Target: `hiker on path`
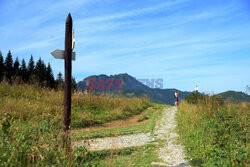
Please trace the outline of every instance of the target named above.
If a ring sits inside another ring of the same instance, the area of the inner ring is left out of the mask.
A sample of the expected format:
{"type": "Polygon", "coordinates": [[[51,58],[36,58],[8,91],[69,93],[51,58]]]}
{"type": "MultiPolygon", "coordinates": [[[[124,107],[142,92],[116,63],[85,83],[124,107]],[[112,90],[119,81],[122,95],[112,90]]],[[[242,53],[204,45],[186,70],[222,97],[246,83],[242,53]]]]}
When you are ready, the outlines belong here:
{"type": "Polygon", "coordinates": [[[179,105],[178,104],[178,92],[179,91],[175,90],[175,106],[179,105]]]}

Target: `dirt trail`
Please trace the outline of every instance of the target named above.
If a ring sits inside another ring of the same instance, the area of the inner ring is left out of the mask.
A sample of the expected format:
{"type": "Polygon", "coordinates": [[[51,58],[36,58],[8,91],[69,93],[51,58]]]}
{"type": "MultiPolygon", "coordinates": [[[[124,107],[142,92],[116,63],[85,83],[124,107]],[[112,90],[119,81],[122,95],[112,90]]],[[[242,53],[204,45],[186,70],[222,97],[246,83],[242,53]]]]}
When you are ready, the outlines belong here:
{"type": "Polygon", "coordinates": [[[72,132],[77,131],[88,131],[93,130],[106,129],[118,127],[124,127],[124,126],[140,124],[144,123],[148,121],[147,119],[142,121],[138,122],[138,118],[145,114],[151,110],[152,110],[152,108],[148,108],[148,109],[144,111],[137,115],[135,115],[127,119],[123,120],[118,120],[103,124],[95,126],[84,128],[76,130],[72,130],[72,132]]]}

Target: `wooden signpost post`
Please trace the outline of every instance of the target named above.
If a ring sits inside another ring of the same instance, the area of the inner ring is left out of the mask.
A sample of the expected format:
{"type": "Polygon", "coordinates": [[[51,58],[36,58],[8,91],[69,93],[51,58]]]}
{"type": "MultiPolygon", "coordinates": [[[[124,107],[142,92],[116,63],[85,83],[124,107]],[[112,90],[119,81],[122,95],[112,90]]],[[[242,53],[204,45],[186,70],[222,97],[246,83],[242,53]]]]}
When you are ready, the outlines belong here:
{"type": "Polygon", "coordinates": [[[70,129],[71,115],[71,85],[72,65],[72,60],[75,60],[76,53],[72,51],[74,47],[74,40],[72,26],[73,28],[73,22],[70,13],[69,13],[66,20],[65,31],[65,50],[61,50],[57,49],[51,52],[51,53],[55,58],[60,59],[64,59],[65,61],[65,75],[64,94],[64,131],[68,131],[70,129]]]}
{"type": "Polygon", "coordinates": [[[72,64],[72,27],[73,25],[71,15],[69,14],[66,20],[65,35],[65,48],[64,52],[65,58],[64,57],[65,63],[65,75],[64,94],[64,129],[65,131],[69,130],[70,126],[71,118],[71,82],[72,64]]]}
{"type": "Polygon", "coordinates": [[[72,65],[72,60],[75,60],[75,57],[76,53],[71,51],[74,49],[74,44],[73,29],[72,31],[73,22],[70,13],[69,13],[66,20],[65,31],[65,50],[61,50],[57,49],[51,52],[52,55],[56,58],[60,59],[64,59],[65,63],[65,74],[64,93],[64,129],[66,136],[66,148],[67,152],[69,152],[70,146],[70,138],[69,134],[71,119],[71,85],[72,65]]]}

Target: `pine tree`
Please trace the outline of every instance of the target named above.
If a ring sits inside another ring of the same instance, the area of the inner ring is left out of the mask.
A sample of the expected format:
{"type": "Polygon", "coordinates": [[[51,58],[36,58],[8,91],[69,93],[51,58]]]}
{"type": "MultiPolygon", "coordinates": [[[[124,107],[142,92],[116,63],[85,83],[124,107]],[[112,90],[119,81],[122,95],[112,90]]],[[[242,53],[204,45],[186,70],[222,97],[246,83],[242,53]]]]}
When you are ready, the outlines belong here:
{"type": "Polygon", "coordinates": [[[10,82],[11,80],[12,75],[13,77],[13,61],[12,56],[10,50],[9,51],[5,60],[5,71],[6,77],[10,82]]]}
{"type": "Polygon", "coordinates": [[[41,59],[40,57],[38,61],[36,64],[36,66],[34,70],[34,74],[38,83],[42,86],[44,86],[44,82],[46,81],[46,66],[42,60],[41,59]]]}
{"type": "Polygon", "coordinates": [[[16,59],[14,63],[14,70],[13,68],[14,72],[14,76],[19,76],[20,74],[20,69],[19,68],[20,64],[17,56],[16,59]]]}
{"type": "Polygon", "coordinates": [[[55,82],[53,74],[52,69],[50,65],[50,63],[48,63],[48,67],[46,69],[46,76],[47,86],[51,88],[54,88],[55,86],[55,82]]]}
{"type": "Polygon", "coordinates": [[[0,83],[2,81],[5,69],[4,71],[4,61],[1,51],[0,52],[0,83]]]}
{"type": "Polygon", "coordinates": [[[41,73],[40,75],[42,68],[42,61],[40,57],[38,61],[39,62],[37,62],[34,70],[34,74],[36,78],[36,80],[39,84],[40,83],[41,73]]]}
{"type": "Polygon", "coordinates": [[[31,55],[28,65],[28,73],[29,79],[31,77],[35,67],[34,63],[33,56],[31,55]]]}
{"type": "Polygon", "coordinates": [[[62,73],[60,71],[58,74],[57,80],[61,82],[62,84],[64,81],[62,77],[62,73]]]}
{"type": "Polygon", "coordinates": [[[27,72],[26,63],[24,59],[22,59],[22,61],[20,71],[21,77],[24,82],[28,82],[27,72]]]}
{"type": "Polygon", "coordinates": [[[57,76],[56,83],[57,88],[59,89],[63,89],[64,81],[62,77],[62,73],[60,71],[57,76]]]}

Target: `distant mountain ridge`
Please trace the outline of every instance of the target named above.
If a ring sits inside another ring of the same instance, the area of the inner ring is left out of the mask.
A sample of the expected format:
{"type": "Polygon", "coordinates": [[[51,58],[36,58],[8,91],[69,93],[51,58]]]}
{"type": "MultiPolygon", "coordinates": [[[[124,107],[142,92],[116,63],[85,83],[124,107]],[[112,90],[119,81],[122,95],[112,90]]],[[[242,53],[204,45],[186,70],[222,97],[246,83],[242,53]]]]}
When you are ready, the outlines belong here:
{"type": "MultiPolygon", "coordinates": [[[[121,82],[122,89],[116,89],[119,83],[115,83],[115,81],[113,81],[114,87],[114,89],[95,89],[94,92],[104,93],[107,92],[113,94],[124,95],[122,96],[129,97],[140,97],[144,95],[148,95],[147,96],[151,102],[163,104],[174,105],[174,91],[178,89],[171,88],[169,89],[151,88],[144,84],[140,82],[135,78],[131,76],[126,73],[121,73],[123,74],[112,75],[108,76],[103,74],[99,75],[93,75],[86,78],[84,80],[77,83],[77,89],[80,90],[85,90],[86,88],[87,82],[87,78],[91,78],[97,80],[93,82],[96,86],[97,87],[103,85],[97,82],[100,78],[102,80],[105,88],[107,87],[107,83],[106,82],[112,80],[120,79],[124,82],[122,84],[121,82]]],[[[233,102],[250,102],[250,96],[242,92],[229,91],[217,94],[218,95],[222,96],[223,99],[226,100],[230,98],[233,102]]],[[[181,100],[183,99],[192,92],[178,90],[179,94],[179,99],[181,100]]]]}
{"type": "MultiPolygon", "coordinates": [[[[108,76],[103,74],[90,76],[86,78],[82,81],[78,82],[77,87],[79,89],[85,90],[86,88],[87,82],[87,78],[96,78],[96,81],[100,80],[99,79],[103,80],[104,84],[105,84],[108,79],[122,79],[123,81],[122,85],[122,89],[113,89],[109,90],[105,89],[96,89],[95,92],[110,92],[114,94],[120,94],[126,97],[140,97],[144,95],[147,95],[151,102],[163,104],[174,105],[174,91],[177,89],[169,89],[151,88],[135,79],[135,78],[131,76],[126,73],[122,73],[124,74],[112,75],[108,76]]],[[[192,92],[190,92],[182,91],[178,90],[179,94],[179,99],[185,99],[183,98],[192,92]]],[[[98,83],[99,82],[93,82],[97,87],[98,83]]],[[[116,82],[114,87],[116,88],[117,84],[116,82]]]]}

